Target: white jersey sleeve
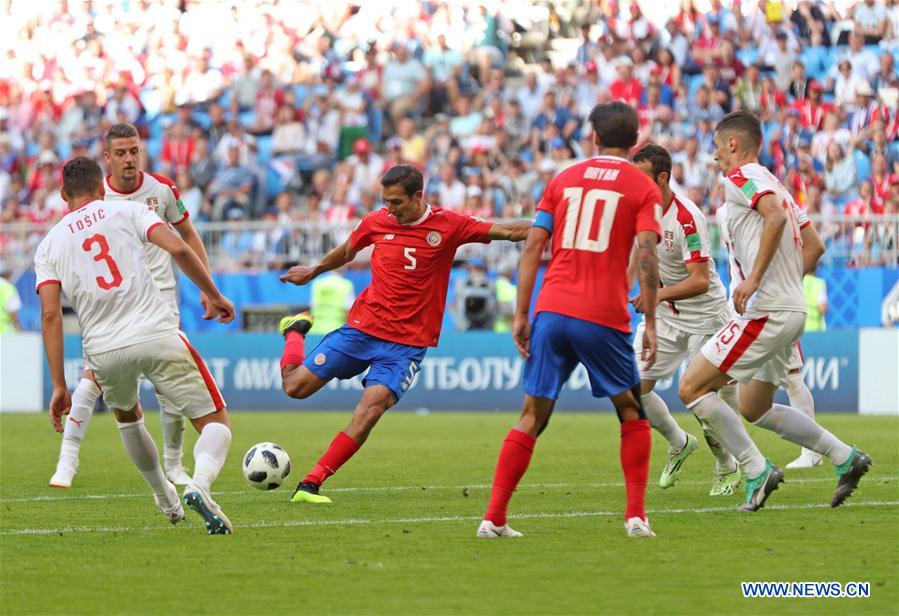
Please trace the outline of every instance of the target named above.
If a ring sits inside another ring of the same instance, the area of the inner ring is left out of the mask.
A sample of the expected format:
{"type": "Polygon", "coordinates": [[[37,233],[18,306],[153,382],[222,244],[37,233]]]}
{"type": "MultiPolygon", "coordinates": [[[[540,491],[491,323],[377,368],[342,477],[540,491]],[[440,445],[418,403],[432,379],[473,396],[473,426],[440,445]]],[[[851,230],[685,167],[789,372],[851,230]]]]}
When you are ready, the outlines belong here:
{"type": "Polygon", "coordinates": [[[53,283],[60,284],[61,280],[60,276],[57,272],[49,254],[49,244],[45,238],[39,245],[36,251],[34,259],[36,282],[36,290],[39,290],[43,285],[53,283]]]}

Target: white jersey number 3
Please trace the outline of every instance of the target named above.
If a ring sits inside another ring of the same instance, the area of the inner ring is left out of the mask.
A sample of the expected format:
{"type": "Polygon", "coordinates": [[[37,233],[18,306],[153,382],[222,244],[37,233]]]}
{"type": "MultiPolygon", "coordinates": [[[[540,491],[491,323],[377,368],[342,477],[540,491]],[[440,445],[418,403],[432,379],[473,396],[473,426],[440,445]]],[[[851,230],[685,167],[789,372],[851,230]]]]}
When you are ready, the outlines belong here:
{"type": "Polygon", "coordinates": [[[599,253],[603,252],[608,248],[611,231],[619,201],[623,195],[617,192],[603,189],[590,189],[585,196],[583,187],[572,187],[564,190],[563,196],[568,202],[561,247],[565,249],[575,249],[599,253]],[[594,240],[590,237],[597,206],[600,202],[601,218],[599,222],[597,236],[594,240]]]}

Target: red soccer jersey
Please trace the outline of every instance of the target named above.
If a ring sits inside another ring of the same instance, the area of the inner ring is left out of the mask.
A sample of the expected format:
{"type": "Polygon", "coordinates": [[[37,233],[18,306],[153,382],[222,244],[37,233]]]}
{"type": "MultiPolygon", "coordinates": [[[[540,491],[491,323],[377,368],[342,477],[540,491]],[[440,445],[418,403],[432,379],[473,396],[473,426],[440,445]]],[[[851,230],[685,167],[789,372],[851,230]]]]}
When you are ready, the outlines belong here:
{"type": "Polygon", "coordinates": [[[553,215],[552,255],[536,305],[535,313],[546,311],[590,321],[624,332],[631,332],[628,299],[627,267],[635,236],[641,231],[652,231],[660,236],[661,198],[660,190],[650,179],[627,160],[611,156],[600,156],[572,166],[556,176],[547,188],[537,209],[553,215]]]}
{"type": "Polygon", "coordinates": [[[350,236],[350,243],[356,251],[374,244],[371,260],[372,282],[356,299],[348,316],[348,325],[380,339],[412,346],[436,346],[439,339],[452,264],[457,248],[464,243],[489,242],[488,233],[492,223],[461,215],[451,211],[429,206],[422,219],[413,224],[402,225],[384,208],[366,215],[350,236]]]}

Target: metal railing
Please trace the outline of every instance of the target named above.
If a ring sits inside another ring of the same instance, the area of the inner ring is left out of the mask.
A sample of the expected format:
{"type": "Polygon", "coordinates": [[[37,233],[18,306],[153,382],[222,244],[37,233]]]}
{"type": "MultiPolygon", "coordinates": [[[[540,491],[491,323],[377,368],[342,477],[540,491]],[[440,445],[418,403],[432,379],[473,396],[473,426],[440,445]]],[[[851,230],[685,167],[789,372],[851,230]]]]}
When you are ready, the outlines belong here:
{"type": "MultiPolygon", "coordinates": [[[[244,272],[280,270],[297,263],[312,263],[346,240],[356,223],[295,222],[286,225],[271,221],[236,221],[219,223],[197,222],[196,226],[204,241],[213,271],[240,271],[244,272]]],[[[850,217],[815,215],[812,220],[824,240],[827,250],[823,261],[824,265],[899,266],[899,215],[850,217]]],[[[17,223],[0,225],[0,268],[16,273],[32,267],[34,251],[50,225],[17,223]]],[[[463,261],[475,256],[485,258],[489,267],[505,267],[516,264],[521,246],[507,242],[495,242],[488,245],[468,245],[461,248],[456,260],[463,261]]],[[[711,232],[717,259],[726,259],[726,250],[720,242],[717,226],[712,223],[711,232]]],[[[358,258],[363,260],[368,256],[363,252],[358,258]]]]}

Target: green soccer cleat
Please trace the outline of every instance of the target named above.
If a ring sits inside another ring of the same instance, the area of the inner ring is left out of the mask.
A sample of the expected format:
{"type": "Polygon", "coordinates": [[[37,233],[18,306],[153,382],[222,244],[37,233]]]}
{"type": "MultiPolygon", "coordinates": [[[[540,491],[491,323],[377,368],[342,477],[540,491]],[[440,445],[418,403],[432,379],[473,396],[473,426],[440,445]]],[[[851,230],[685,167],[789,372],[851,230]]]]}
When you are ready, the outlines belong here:
{"type": "Polygon", "coordinates": [[[842,504],[853,493],[862,477],[867,473],[873,463],[869,455],[853,447],[852,452],[848,460],[843,464],[836,467],[837,479],[837,487],[831,502],[831,507],[836,507],[842,504]]]}
{"type": "Polygon", "coordinates": [[[739,511],[746,512],[753,512],[762,508],[770,494],[778,488],[779,484],[784,481],[784,475],[782,470],[766,459],[766,464],[765,471],[755,478],[747,478],[746,483],[746,501],[739,509],[739,511]]]}
{"type": "Polygon", "coordinates": [[[692,452],[697,448],[698,440],[693,436],[688,433],[686,443],[680,451],[676,452],[669,451],[668,460],[663,470],[659,480],[660,487],[664,489],[671,487],[676,483],[677,476],[683,463],[692,452]]]}
{"type": "Polygon", "coordinates": [[[320,486],[311,482],[301,481],[298,485],[291,498],[291,502],[295,503],[299,503],[303,502],[315,504],[326,504],[332,502],[330,498],[319,494],[319,490],[320,486]]]}
{"type": "Polygon", "coordinates": [[[314,324],[314,317],[308,311],[304,311],[295,315],[285,317],[280,320],[278,330],[283,336],[289,331],[295,331],[305,336],[314,324]]]}
{"type": "Polygon", "coordinates": [[[742,477],[740,470],[737,468],[733,471],[716,471],[714,475],[713,484],[708,496],[728,496],[733,494],[741,483],[742,477]]]}

